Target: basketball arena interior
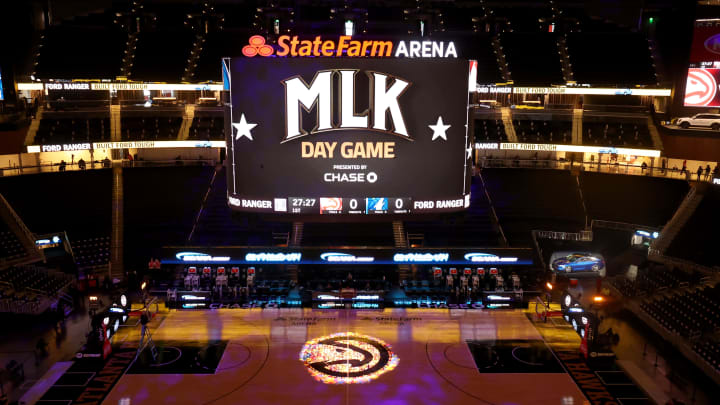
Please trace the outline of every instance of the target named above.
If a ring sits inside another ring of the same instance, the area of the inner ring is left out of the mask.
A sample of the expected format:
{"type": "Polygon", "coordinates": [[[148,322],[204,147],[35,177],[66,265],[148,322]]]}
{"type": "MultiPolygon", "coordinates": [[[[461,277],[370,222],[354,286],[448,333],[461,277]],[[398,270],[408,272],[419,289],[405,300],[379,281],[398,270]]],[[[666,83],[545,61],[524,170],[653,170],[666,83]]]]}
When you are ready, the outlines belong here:
{"type": "Polygon", "coordinates": [[[0,405],[281,404],[687,405],[720,403],[720,251],[720,59],[720,0],[19,0],[0,3],[0,405]]]}

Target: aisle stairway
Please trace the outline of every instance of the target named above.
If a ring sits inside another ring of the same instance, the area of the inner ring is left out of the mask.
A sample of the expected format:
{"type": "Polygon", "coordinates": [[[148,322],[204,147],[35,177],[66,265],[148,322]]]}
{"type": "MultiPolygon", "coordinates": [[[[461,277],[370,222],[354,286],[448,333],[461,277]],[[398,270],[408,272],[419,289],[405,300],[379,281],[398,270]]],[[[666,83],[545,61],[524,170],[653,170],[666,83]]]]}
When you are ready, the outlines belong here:
{"type": "Polygon", "coordinates": [[[518,141],[514,126],[512,122],[512,116],[509,106],[501,108],[502,119],[505,130],[505,132],[509,142],[513,143],[517,143],[518,141]]]}
{"type": "MultiPolygon", "coordinates": [[[[397,248],[403,249],[408,247],[407,237],[405,231],[404,225],[402,221],[396,220],[392,222],[393,230],[394,246],[397,248]]],[[[406,264],[398,265],[399,276],[399,280],[405,280],[408,278],[410,270],[410,266],[406,264]]]]}
{"type": "Polygon", "coordinates": [[[39,128],[43,113],[44,107],[39,105],[35,117],[31,122],[28,129],[25,140],[25,145],[33,145],[37,132],[39,128]]]}
{"type": "Polygon", "coordinates": [[[121,135],[121,105],[110,105],[110,121],[111,137],[111,141],[115,142],[119,142],[122,140],[121,135]]]}
{"type": "Polygon", "coordinates": [[[653,120],[652,116],[648,116],[647,121],[647,125],[651,138],[653,142],[653,149],[663,150],[663,145],[661,137],[657,128],[653,120]]]}
{"type": "Polygon", "coordinates": [[[571,136],[572,140],[572,144],[578,145],[582,145],[582,137],[583,115],[583,109],[573,109],[572,132],[571,136]]]}
{"type": "Polygon", "coordinates": [[[0,229],[4,228],[14,236],[13,240],[22,245],[23,254],[14,255],[11,257],[0,258],[0,269],[18,265],[27,264],[40,261],[44,259],[42,252],[38,250],[35,244],[35,239],[33,235],[22,220],[4,197],[0,193],[0,221],[3,225],[0,229]]]}
{"type": "Polygon", "coordinates": [[[112,279],[123,280],[124,276],[123,256],[124,220],[124,214],[123,210],[124,204],[123,175],[123,170],[121,166],[121,162],[113,162],[113,169],[112,202],[112,224],[110,254],[110,274],[112,279]]]}
{"type": "Polygon", "coordinates": [[[702,200],[706,191],[709,186],[707,183],[696,183],[690,190],[672,217],[663,228],[658,238],[652,243],[650,251],[650,256],[659,256],[663,255],[672,241],[688,220],[693,214],[702,200]]]}
{"type": "Polygon", "coordinates": [[[194,104],[190,104],[185,106],[185,112],[183,115],[183,121],[178,134],[178,140],[187,140],[189,137],[190,129],[192,125],[195,113],[196,106],[194,104]]]}

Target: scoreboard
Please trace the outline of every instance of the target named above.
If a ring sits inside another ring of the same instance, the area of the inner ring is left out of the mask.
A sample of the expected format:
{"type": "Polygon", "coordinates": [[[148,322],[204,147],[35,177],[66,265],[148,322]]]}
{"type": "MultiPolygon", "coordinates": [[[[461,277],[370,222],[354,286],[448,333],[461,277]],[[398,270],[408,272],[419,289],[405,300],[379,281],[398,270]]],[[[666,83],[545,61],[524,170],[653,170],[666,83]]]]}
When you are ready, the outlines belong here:
{"type": "Polygon", "coordinates": [[[407,197],[401,198],[375,197],[326,197],[314,198],[288,197],[288,212],[302,214],[385,214],[389,213],[396,214],[406,214],[411,212],[412,199],[407,197]]]}
{"type": "Polygon", "coordinates": [[[468,109],[468,82],[472,63],[462,59],[325,58],[283,58],[258,56],[227,59],[223,61],[225,81],[230,91],[230,104],[226,109],[228,201],[231,208],[243,211],[290,214],[344,215],[372,215],[459,211],[468,208],[470,200],[471,143],[467,131],[468,109]]]}

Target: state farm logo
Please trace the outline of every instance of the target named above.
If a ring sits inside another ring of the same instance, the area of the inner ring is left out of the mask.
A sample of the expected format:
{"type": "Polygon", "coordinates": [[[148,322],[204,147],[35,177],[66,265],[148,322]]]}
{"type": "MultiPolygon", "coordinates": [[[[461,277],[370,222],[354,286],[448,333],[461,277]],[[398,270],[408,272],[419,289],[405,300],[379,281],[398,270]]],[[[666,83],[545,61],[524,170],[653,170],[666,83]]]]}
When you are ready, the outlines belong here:
{"type": "Polygon", "coordinates": [[[312,376],[317,380],[327,384],[338,384],[367,383],[377,378],[381,375],[395,368],[399,362],[398,356],[392,352],[388,344],[376,338],[351,332],[347,332],[325,336],[306,342],[300,353],[300,359],[305,365],[312,376]]]}
{"type": "Polygon", "coordinates": [[[715,99],[717,91],[717,83],[712,71],[707,69],[691,68],[688,73],[684,103],[687,106],[707,106],[715,99]]]}
{"type": "Polygon", "coordinates": [[[705,49],[710,52],[716,54],[720,54],[720,34],[717,34],[710,37],[705,40],[704,45],[705,49]]]}
{"type": "Polygon", "coordinates": [[[272,55],[275,52],[272,46],[265,44],[265,38],[259,35],[255,35],[249,38],[249,45],[247,45],[242,48],[242,52],[244,56],[251,57],[258,55],[265,57],[272,55]]]}

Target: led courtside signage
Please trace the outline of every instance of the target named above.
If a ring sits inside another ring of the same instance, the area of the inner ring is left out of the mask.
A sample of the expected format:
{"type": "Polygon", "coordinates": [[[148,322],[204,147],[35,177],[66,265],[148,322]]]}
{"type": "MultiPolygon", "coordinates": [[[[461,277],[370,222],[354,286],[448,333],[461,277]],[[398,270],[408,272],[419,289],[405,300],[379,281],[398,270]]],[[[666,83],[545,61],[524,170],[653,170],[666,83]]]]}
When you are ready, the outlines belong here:
{"type": "Polygon", "coordinates": [[[232,259],[228,256],[213,256],[208,254],[195,252],[180,252],[176,254],[176,258],[184,262],[227,262],[232,259]]]}
{"type": "MultiPolygon", "coordinates": [[[[264,58],[259,50],[256,56],[225,59],[223,67],[232,100],[225,113],[228,155],[228,204],[237,210],[270,213],[295,214],[352,215],[400,214],[464,210],[469,204],[469,192],[471,146],[467,132],[468,79],[472,65],[460,59],[417,58],[411,61],[394,58],[352,58],[343,53],[343,57],[264,58]]],[[[355,46],[348,36],[338,41],[296,39],[295,50],[326,51],[355,46]]],[[[292,49],[293,37],[280,41],[276,55],[281,55],[285,43],[292,49]]],[[[390,42],[393,54],[401,44],[390,42]]]]}
{"type": "Polygon", "coordinates": [[[277,252],[273,253],[269,252],[264,252],[260,253],[247,253],[245,256],[245,262],[259,262],[292,263],[296,263],[301,261],[302,255],[301,253],[287,253],[277,252]]]}
{"type": "Polygon", "coordinates": [[[327,262],[338,263],[366,263],[375,261],[374,257],[368,256],[356,256],[352,254],[344,253],[330,252],[320,254],[320,259],[327,262]]]}
{"type": "Polygon", "coordinates": [[[450,254],[448,253],[396,253],[393,257],[393,261],[399,263],[412,263],[414,262],[429,263],[438,262],[436,263],[446,262],[449,260],[450,254]]]}
{"type": "Polygon", "coordinates": [[[511,263],[519,261],[517,257],[501,257],[494,254],[482,253],[468,253],[463,256],[467,260],[474,263],[511,263]]]}

